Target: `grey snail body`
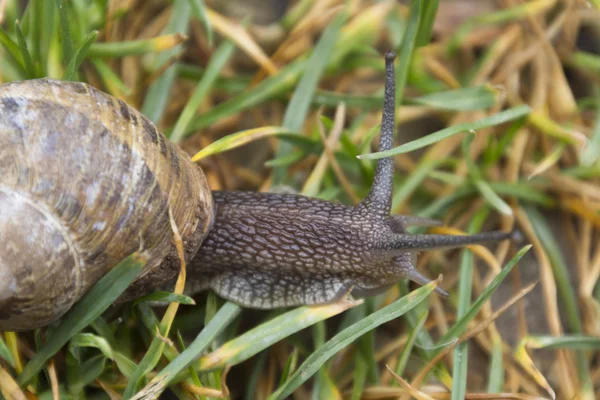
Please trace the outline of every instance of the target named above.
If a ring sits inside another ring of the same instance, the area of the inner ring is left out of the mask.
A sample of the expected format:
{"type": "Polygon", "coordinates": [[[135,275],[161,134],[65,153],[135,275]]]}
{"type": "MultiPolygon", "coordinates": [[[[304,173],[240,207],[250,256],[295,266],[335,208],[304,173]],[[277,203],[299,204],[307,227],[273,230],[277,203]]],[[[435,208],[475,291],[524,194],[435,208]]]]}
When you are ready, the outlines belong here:
{"type": "MultiPolygon", "coordinates": [[[[44,79],[0,85],[0,331],[17,331],[38,328],[58,319],[104,274],[131,253],[141,248],[147,249],[151,261],[122,297],[132,299],[173,283],[179,268],[169,217],[171,212],[184,243],[188,266],[187,293],[193,293],[210,288],[223,297],[252,308],[270,308],[331,302],[348,293],[363,297],[386,289],[403,277],[421,284],[429,281],[412,266],[415,251],[508,239],[511,233],[493,232],[467,236],[441,235],[409,235],[406,226],[435,223],[418,217],[390,215],[393,175],[392,158],[379,159],[371,192],[356,208],[302,196],[247,192],[211,192],[200,168],[190,162],[189,157],[171,143],[142,114],[120,101],[85,84],[44,79]]],[[[380,150],[392,148],[394,128],[394,94],[393,53],[386,54],[386,91],[380,150]]]]}

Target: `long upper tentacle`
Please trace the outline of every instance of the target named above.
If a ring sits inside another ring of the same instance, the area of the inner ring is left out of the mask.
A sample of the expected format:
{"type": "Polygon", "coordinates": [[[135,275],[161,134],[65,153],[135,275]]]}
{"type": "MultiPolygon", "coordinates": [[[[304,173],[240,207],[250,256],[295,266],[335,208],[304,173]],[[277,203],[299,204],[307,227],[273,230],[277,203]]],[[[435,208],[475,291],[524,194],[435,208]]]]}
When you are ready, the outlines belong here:
{"type": "MultiPolygon", "coordinates": [[[[394,166],[392,157],[386,157],[378,160],[373,183],[369,195],[359,204],[359,209],[363,209],[371,214],[388,215],[390,214],[392,199],[394,166]]],[[[379,151],[384,151],[389,150],[393,147],[393,143],[395,127],[395,80],[394,61],[396,57],[395,52],[389,51],[385,54],[386,70],[386,76],[384,104],[381,127],[380,138],[379,151]]]]}
{"type": "Polygon", "coordinates": [[[470,235],[451,235],[429,234],[397,234],[389,236],[381,245],[381,250],[398,251],[417,251],[442,248],[462,247],[466,245],[483,243],[497,241],[514,238],[516,233],[510,232],[494,231],[470,235]]]}

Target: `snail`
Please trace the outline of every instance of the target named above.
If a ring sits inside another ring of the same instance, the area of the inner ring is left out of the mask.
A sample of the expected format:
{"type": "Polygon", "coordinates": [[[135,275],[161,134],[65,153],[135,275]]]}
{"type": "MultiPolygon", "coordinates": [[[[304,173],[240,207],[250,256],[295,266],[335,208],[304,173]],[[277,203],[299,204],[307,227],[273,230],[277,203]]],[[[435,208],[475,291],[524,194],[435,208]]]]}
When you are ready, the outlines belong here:
{"type": "MultiPolygon", "coordinates": [[[[512,233],[496,231],[472,235],[409,234],[406,228],[411,225],[431,225],[437,222],[414,216],[390,215],[394,168],[391,156],[378,160],[372,187],[366,198],[355,207],[292,194],[211,191],[201,169],[158,131],[152,122],[128,105],[84,83],[42,79],[0,84],[0,331],[22,331],[44,326],[60,318],[104,274],[128,255],[144,247],[151,261],[121,298],[131,299],[173,284],[180,267],[169,217],[171,212],[184,243],[188,273],[186,292],[191,294],[208,289],[243,306],[262,309],[333,302],[348,293],[360,297],[378,294],[404,277],[423,285],[430,281],[415,269],[412,257],[418,251],[508,239],[512,233]]],[[[395,127],[394,53],[386,53],[386,85],[380,140],[380,151],[391,149],[395,127]]]]}

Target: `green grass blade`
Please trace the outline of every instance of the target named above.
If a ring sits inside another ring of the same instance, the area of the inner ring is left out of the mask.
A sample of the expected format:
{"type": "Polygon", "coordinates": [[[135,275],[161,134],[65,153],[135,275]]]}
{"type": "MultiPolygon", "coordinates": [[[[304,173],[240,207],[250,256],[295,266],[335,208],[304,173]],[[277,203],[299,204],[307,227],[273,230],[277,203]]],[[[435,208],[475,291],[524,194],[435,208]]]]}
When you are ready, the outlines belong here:
{"type": "Polygon", "coordinates": [[[481,119],[477,121],[458,124],[444,129],[392,149],[388,151],[366,154],[358,156],[359,159],[379,159],[385,157],[392,156],[405,153],[419,149],[453,136],[464,132],[476,130],[494,126],[526,116],[530,112],[531,108],[525,105],[521,105],[481,119]]]}
{"type": "MultiPolygon", "coordinates": [[[[518,262],[522,258],[524,254],[528,252],[532,245],[527,245],[520,250],[506,265],[490,284],[462,317],[458,319],[455,323],[442,337],[438,342],[440,344],[445,344],[457,338],[465,332],[469,322],[473,320],[483,306],[490,298],[500,284],[506,277],[518,262]]],[[[434,353],[436,354],[440,352],[442,348],[438,348],[434,353]]]]}
{"type": "Polygon", "coordinates": [[[294,85],[300,74],[308,63],[304,60],[294,62],[279,70],[279,73],[266,79],[255,86],[244,91],[238,95],[214,107],[209,111],[194,118],[190,124],[186,134],[192,131],[195,131],[210,125],[235,113],[257,106],[266,101],[284,92],[294,85]]]}
{"type": "Polygon", "coordinates": [[[460,111],[467,111],[487,109],[493,106],[496,102],[498,95],[498,91],[489,85],[475,86],[477,87],[462,88],[432,93],[412,99],[407,99],[406,103],[410,103],[442,109],[460,111]]]}
{"type": "Polygon", "coordinates": [[[99,59],[90,59],[105,86],[108,93],[118,98],[125,98],[131,94],[131,89],[125,85],[125,84],[119,77],[110,67],[110,66],[103,61],[99,59]]]}
{"type": "MultiPolygon", "coordinates": [[[[395,372],[397,375],[402,376],[415,343],[427,319],[428,315],[428,309],[419,316],[416,324],[411,330],[403,349],[400,355],[398,363],[396,367],[395,372]]],[[[397,386],[400,384],[394,380],[393,386],[397,386]]]]}
{"type": "Polygon", "coordinates": [[[320,348],[309,356],[288,381],[269,397],[270,400],[281,399],[287,398],[293,391],[305,382],[318,371],[325,362],[339,351],[353,342],[367,332],[381,325],[402,315],[415,307],[429,296],[437,286],[437,282],[433,281],[401,298],[393,303],[383,308],[345,329],[337,334],[320,348]]]}
{"type": "Polygon", "coordinates": [[[10,351],[8,347],[2,338],[0,336],[0,358],[6,361],[10,366],[15,367],[15,363],[10,351]]]}
{"type": "Polygon", "coordinates": [[[501,338],[496,334],[492,340],[492,347],[490,364],[489,369],[489,376],[487,389],[488,393],[497,393],[501,392],[504,384],[505,375],[503,357],[503,344],[501,338]]]}
{"type": "Polygon", "coordinates": [[[59,16],[59,22],[60,42],[62,47],[63,63],[64,66],[68,65],[73,56],[73,40],[71,34],[68,10],[68,0],[56,0],[56,7],[58,8],[59,16]]]}
{"type": "Polygon", "coordinates": [[[98,318],[125,290],[135,279],[147,261],[142,255],[135,253],[122,261],[101,278],[65,315],[60,324],[53,332],[45,346],[38,351],[25,367],[17,379],[20,385],[28,383],[53,355],[76,334],[98,318]]]}
{"type": "MultiPolygon", "coordinates": [[[[305,70],[289,102],[284,115],[282,125],[290,130],[294,132],[300,132],[306,118],[311,103],[319,81],[332,54],[342,26],[347,18],[346,13],[340,12],[324,31],[308,61],[309,68],[305,70]]],[[[274,172],[274,184],[280,184],[287,170],[283,168],[276,168],[274,172]]],[[[280,157],[288,154],[291,150],[291,146],[288,144],[281,143],[276,153],[276,157],[280,157]]]]}
{"type": "Polygon", "coordinates": [[[21,68],[25,68],[22,63],[21,51],[20,47],[8,34],[0,25],[0,43],[5,49],[8,53],[13,59],[13,60],[17,62],[21,68]]]}
{"type": "Polygon", "coordinates": [[[186,37],[180,33],[173,33],[164,35],[157,37],[146,39],[127,41],[94,43],[89,50],[90,57],[121,57],[151,53],[158,53],[170,50],[181,43],[186,37]]]}
{"type": "MultiPolygon", "coordinates": [[[[175,66],[170,66],[162,75],[159,79],[151,85],[146,96],[141,112],[156,124],[158,124],[166,108],[170,94],[170,90],[176,77],[177,70],[175,66]]],[[[185,33],[188,29],[191,9],[188,0],[175,0],[172,13],[167,26],[162,33],[167,34],[180,32],[185,33]]],[[[160,68],[166,62],[178,51],[179,46],[170,50],[162,52],[157,57],[154,67],[156,69],[160,68]]]]}
{"type": "Polygon", "coordinates": [[[419,33],[419,27],[422,16],[423,7],[423,0],[411,0],[410,5],[410,12],[406,30],[404,34],[398,58],[398,64],[396,68],[396,104],[402,104],[403,100],[404,92],[413,55],[419,33]]]}
{"type": "Polygon", "coordinates": [[[366,382],[367,375],[368,369],[367,363],[361,353],[357,352],[354,357],[353,383],[351,400],[360,400],[362,396],[366,382]]]}
{"type": "Polygon", "coordinates": [[[426,0],[423,8],[422,15],[418,35],[416,41],[416,45],[420,47],[426,45],[430,42],[433,30],[433,28],[439,4],[439,0],[426,0]]]}
{"type": "MultiPolygon", "coordinates": [[[[457,316],[458,320],[466,315],[471,307],[472,288],[473,270],[474,266],[473,259],[473,254],[467,250],[462,250],[459,274],[459,283],[457,309],[457,316]]],[[[451,400],[461,400],[465,398],[466,392],[468,361],[469,345],[468,341],[458,345],[453,352],[453,370],[451,396],[451,400]]],[[[480,231],[489,213],[488,208],[481,208],[476,214],[469,227],[469,233],[473,234],[480,231]]]]}
{"type": "Polygon", "coordinates": [[[574,350],[591,350],[596,351],[600,350],[600,337],[595,336],[575,335],[565,335],[558,337],[554,336],[536,335],[528,336],[522,340],[526,341],[526,346],[533,349],[541,349],[545,348],[547,349],[564,348],[574,350]]]}
{"type": "Polygon", "coordinates": [[[560,252],[560,247],[550,228],[546,220],[536,208],[532,207],[525,207],[525,210],[533,226],[533,227],[550,259],[559,294],[559,298],[564,307],[566,312],[565,317],[569,327],[572,332],[579,333],[583,332],[580,313],[577,303],[577,297],[569,279],[569,275],[568,268],[560,252]]]}
{"type": "Polygon", "coordinates": [[[481,194],[490,205],[498,211],[503,214],[509,216],[513,215],[512,209],[505,201],[496,194],[492,188],[487,182],[482,179],[477,179],[473,182],[481,194]]]}
{"type": "Polygon", "coordinates": [[[22,31],[21,26],[19,20],[15,24],[15,30],[16,34],[21,55],[27,76],[30,80],[36,77],[35,69],[33,61],[26,41],[22,31]]]}
{"type": "Polygon", "coordinates": [[[134,305],[143,302],[158,302],[167,303],[176,302],[182,304],[188,305],[192,305],[196,304],[193,298],[185,295],[181,294],[163,291],[158,291],[149,295],[141,297],[135,300],[134,305]]]}
{"type": "Polygon", "coordinates": [[[447,160],[439,159],[434,159],[432,160],[422,160],[417,167],[405,181],[395,189],[392,202],[392,210],[397,209],[419,186],[432,170],[447,162],[447,160]]]}
{"type": "Polygon", "coordinates": [[[172,142],[177,143],[183,139],[188,126],[197,110],[199,106],[211,89],[223,68],[230,58],[235,48],[234,42],[224,41],[213,53],[201,80],[200,80],[193,93],[180,115],[174,128],[169,138],[172,142]]]}
{"type": "Polygon", "coordinates": [[[209,156],[233,149],[256,140],[271,136],[280,136],[294,134],[288,129],[283,127],[269,126],[259,128],[251,129],[228,135],[215,141],[193,156],[191,160],[195,162],[209,156]]]}
{"type": "MultiPolygon", "coordinates": [[[[591,139],[587,142],[586,146],[583,150],[581,157],[581,165],[586,166],[592,166],[600,161],[600,104],[596,111],[596,117],[592,134],[591,139]]],[[[600,102],[600,94],[596,96],[600,102]]]]}
{"type": "Polygon", "coordinates": [[[211,24],[206,12],[206,8],[203,0],[189,0],[192,11],[194,15],[201,23],[204,27],[206,32],[208,42],[211,47],[213,44],[213,32],[211,24]]]}
{"type": "Polygon", "coordinates": [[[226,302],[219,310],[191,344],[155,376],[145,388],[138,393],[138,397],[142,396],[146,393],[159,394],[166,389],[179,373],[189,367],[208,347],[223,330],[231,324],[233,320],[237,317],[241,310],[240,306],[230,302],[226,302]]]}
{"type": "MultiPolygon", "coordinates": [[[[463,88],[441,91],[417,97],[404,99],[403,104],[410,105],[421,105],[443,110],[460,111],[467,111],[487,109],[494,105],[497,99],[498,92],[489,85],[476,86],[478,87],[463,88]]],[[[323,105],[334,107],[343,102],[350,108],[357,108],[364,111],[369,110],[380,110],[383,103],[383,94],[365,95],[358,95],[322,90],[318,90],[313,99],[313,103],[317,105],[323,105]]]]}
{"type": "Polygon", "coordinates": [[[358,304],[355,302],[343,301],[336,303],[311,307],[307,306],[296,308],[270,320],[224,344],[217,350],[201,358],[198,364],[198,368],[205,371],[221,368],[227,365],[234,365],[246,360],[268,347],[286,337],[318,322],[340,313],[358,304]]]}
{"type": "MultiPolygon", "coordinates": [[[[535,207],[525,207],[526,212],[538,237],[550,259],[558,291],[560,301],[564,307],[566,320],[570,330],[577,334],[581,334],[583,330],[580,311],[575,291],[570,281],[568,268],[560,251],[560,248],[546,220],[535,207]]],[[[586,357],[582,351],[577,351],[577,360],[579,376],[584,385],[589,385],[591,381],[591,375],[586,357]]],[[[589,389],[584,387],[584,392],[589,389]]]]}
{"type": "Polygon", "coordinates": [[[86,56],[90,47],[96,39],[99,31],[92,31],[84,40],[84,41],[73,57],[69,62],[67,66],[64,74],[63,79],[69,81],[76,79],[78,69],[86,56]]]}
{"type": "Polygon", "coordinates": [[[101,351],[104,356],[109,359],[114,360],[114,355],[112,347],[106,339],[100,336],[90,333],[81,333],[76,335],[70,340],[69,345],[69,350],[73,356],[76,356],[76,352],[75,350],[81,347],[88,347],[95,348],[101,351]]]}
{"type": "Polygon", "coordinates": [[[39,22],[40,26],[39,49],[40,53],[39,57],[41,73],[42,76],[48,76],[49,70],[51,46],[56,34],[55,30],[56,18],[56,8],[54,2],[46,0],[38,0],[43,6],[42,16],[39,22]]]}

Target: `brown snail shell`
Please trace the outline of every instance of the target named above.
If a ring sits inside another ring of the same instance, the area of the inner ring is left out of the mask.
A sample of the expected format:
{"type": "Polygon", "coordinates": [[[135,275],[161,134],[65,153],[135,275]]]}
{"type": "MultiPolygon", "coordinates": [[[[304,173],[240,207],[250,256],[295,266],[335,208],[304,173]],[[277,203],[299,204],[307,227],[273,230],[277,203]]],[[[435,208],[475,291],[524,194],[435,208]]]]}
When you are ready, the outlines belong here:
{"type": "Polygon", "coordinates": [[[145,278],[149,272],[177,273],[178,264],[169,217],[169,208],[183,239],[188,260],[194,255],[208,232],[213,218],[212,196],[202,171],[190,162],[188,156],[164,138],[147,118],[124,103],[85,84],[43,79],[0,85],[0,331],[26,330],[45,325],[59,318],[108,270],[134,251],[146,249],[150,262],[130,290],[152,289],[159,281],[145,278]]]}

